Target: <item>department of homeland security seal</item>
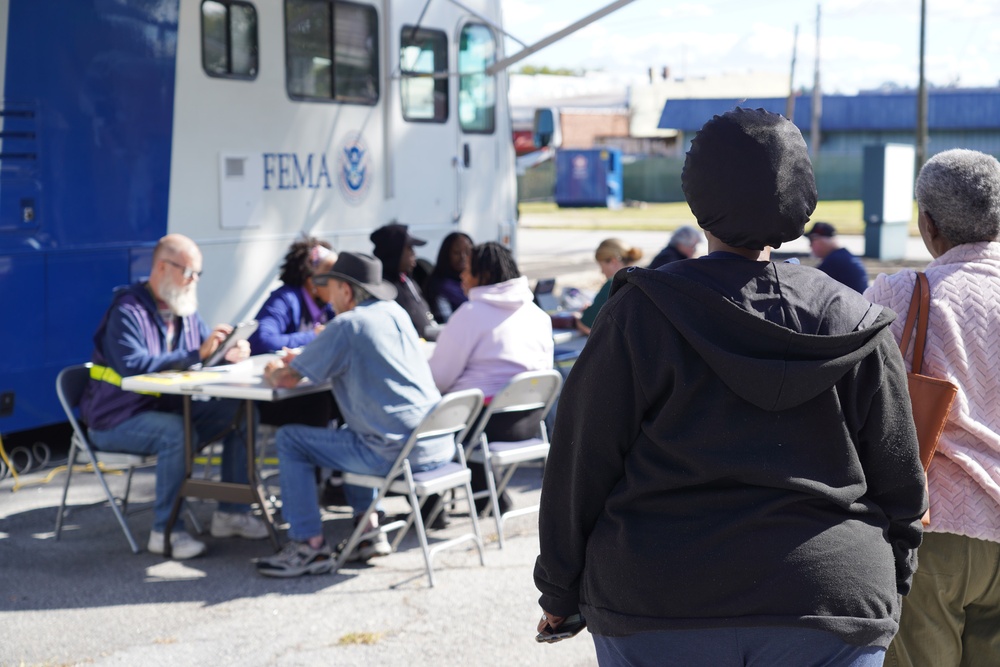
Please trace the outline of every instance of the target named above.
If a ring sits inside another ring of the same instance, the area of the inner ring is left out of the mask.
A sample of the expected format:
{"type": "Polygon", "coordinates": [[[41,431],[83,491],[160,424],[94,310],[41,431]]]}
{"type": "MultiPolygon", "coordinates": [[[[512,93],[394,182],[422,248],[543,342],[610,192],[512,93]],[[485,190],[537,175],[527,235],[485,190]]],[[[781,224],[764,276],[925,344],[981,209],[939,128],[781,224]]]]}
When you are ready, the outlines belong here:
{"type": "Polygon", "coordinates": [[[338,175],[337,179],[340,190],[347,202],[351,204],[360,204],[365,198],[370,188],[372,177],[368,147],[360,133],[349,133],[341,143],[338,153],[338,175]]]}

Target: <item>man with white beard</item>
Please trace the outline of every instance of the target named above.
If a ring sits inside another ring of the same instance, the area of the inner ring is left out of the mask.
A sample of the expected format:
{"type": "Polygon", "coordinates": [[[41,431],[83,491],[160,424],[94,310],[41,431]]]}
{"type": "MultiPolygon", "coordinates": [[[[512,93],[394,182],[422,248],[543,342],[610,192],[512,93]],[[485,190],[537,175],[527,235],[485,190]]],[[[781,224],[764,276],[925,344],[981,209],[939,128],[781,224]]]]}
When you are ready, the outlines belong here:
{"type": "MultiPolygon", "coordinates": [[[[181,397],[167,395],[159,396],[123,391],[120,387],[122,377],[167,370],[184,370],[210,357],[233,328],[223,323],[210,330],[197,314],[197,286],[202,270],[202,255],[196,244],[184,235],[174,234],[163,237],[154,249],[149,280],[116,290],[110,307],[95,333],[91,377],[81,402],[81,415],[88,425],[91,441],[97,449],[157,456],[154,519],[147,549],[155,554],[165,553],[164,530],[185,474],[184,431],[181,397]]],[[[233,400],[193,401],[192,412],[194,447],[202,446],[225,434],[220,478],[225,482],[247,483],[247,465],[243,419],[239,431],[232,428],[241,402],[233,400]]],[[[250,514],[248,505],[220,503],[212,519],[211,532],[214,537],[238,536],[250,539],[263,539],[268,533],[262,521],[250,514]]],[[[172,558],[190,559],[205,552],[205,544],[188,535],[179,519],[171,535],[172,558]]],[[[249,357],[249,345],[243,340],[227,352],[226,361],[235,362],[249,357]]]]}

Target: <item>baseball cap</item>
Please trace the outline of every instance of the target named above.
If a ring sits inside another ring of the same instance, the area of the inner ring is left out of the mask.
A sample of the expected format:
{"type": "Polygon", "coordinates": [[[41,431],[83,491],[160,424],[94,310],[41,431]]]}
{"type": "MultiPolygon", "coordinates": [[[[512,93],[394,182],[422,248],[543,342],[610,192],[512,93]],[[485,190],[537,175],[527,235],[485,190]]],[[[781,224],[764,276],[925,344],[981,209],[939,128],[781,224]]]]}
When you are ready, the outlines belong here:
{"type": "Polygon", "coordinates": [[[816,236],[825,237],[832,237],[836,235],[836,229],[832,224],[824,222],[816,222],[805,235],[808,237],[816,236]]]}

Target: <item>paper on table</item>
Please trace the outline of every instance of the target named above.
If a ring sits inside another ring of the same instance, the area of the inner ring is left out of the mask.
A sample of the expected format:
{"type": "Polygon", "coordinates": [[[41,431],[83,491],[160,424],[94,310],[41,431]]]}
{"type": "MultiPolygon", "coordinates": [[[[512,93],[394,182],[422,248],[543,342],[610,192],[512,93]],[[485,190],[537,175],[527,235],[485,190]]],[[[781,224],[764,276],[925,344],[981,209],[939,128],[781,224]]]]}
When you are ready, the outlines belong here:
{"type": "Polygon", "coordinates": [[[170,385],[186,384],[202,382],[211,382],[225,380],[225,375],[216,371],[186,371],[184,372],[166,372],[146,374],[141,377],[143,381],[157,384],[170,385]]]}

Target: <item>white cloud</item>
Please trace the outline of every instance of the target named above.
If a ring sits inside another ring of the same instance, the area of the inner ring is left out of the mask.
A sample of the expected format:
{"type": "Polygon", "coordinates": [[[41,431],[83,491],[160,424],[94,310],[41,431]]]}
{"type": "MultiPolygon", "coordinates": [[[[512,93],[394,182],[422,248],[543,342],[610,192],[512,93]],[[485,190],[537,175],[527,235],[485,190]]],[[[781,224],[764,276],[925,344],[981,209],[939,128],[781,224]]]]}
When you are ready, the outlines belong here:
{"type": "MultiPolygon", "coordinates": [[[[748,53],[756,56],[760,56],[770,59],[784,58],[790,62],[793,46],[793,31],[773,25],[761,23],[754,23],[751,28],[751,32],[745,39],[748,53]]],[[[803,37],[800,32],[798,43],[800,56],[802,52],[803,37]]]]}
{"type": "Polygon", "coordinates": [[[713,16],[717,12],[712,8],[702,4],[686,3],[681,3],[674,7],[661,9],[658,15],[664,18],[676,20],[706,18],[713,16]]]}
{"type": "MultiPolygon", "coordinates": [[[[820,46],[821,62],[828,61],[860,61],[868,63],[878,63],[892,61],[900,57],[902,50],[898,44],[876,40],[866,40],[844,35],[833,35],[822,39],[820,46]]],[[[815,45],[813,40],[812,51],[815,52],[815,45]]]]}
{"type": "Polygon", "coordinates": [[[929,0],[928,5],[928,27],[933,20],[974,19],[1000,15],[1000,11],[995,0],[929,0]]]}
{"type": "Polygon", "coordinates": [[[503,0],[502,4],[503,8],[503,16],[504,20],[507,25],[515,25],[529,23],[538,17],[543,15],[544,11],[539,2],[530,2],[526,0],[503,0]]]}
{"type": "MultiPolygon", "coordinates": [[[[690,77],[742,71],[787,72],[790,66],[794,26],[799,25],[795,86],[811,85],[815,51],[815,4],[792,0],[771,0],[758,6],[726,0],[711,0],[701,4],[688,0],[672,3],[646,2],[630,5],[637,10],[610,16],[531,57],[531,64],[641,74],[649,67],[669,66],[675,75],[690,77]]],[[[822,0],[821,72],[824,90],[847,92],[876,87],[886,82],[915,87],[918,74],[919,0],[822,0]]],[[[938,86],[960,79],[962,85],[995,85],[1000,77],[1000,0],[928,0],[927,51],[927,77],[938,86]]],[[[603,0],[503,0],[507,25],[526,41],[533,41],[562,28],[595,8],[589,4],[608,4],[603,0]],[[532,21],[521,20],[530,11],[532,21]]]]}
{"type": "Polygon", "coordinates": [[[668,66],[679,75],[689,66],[701,68],[710,63],[721,64],[739,41],[739,36],[732,33],[713,33],[686,31],[682,32],[637,35],[608,34],[601,39],[591,42],[587,60],[589,67],[599,67],[607,69],[642,70],[650,66],[657,67],[668,66]]]}

